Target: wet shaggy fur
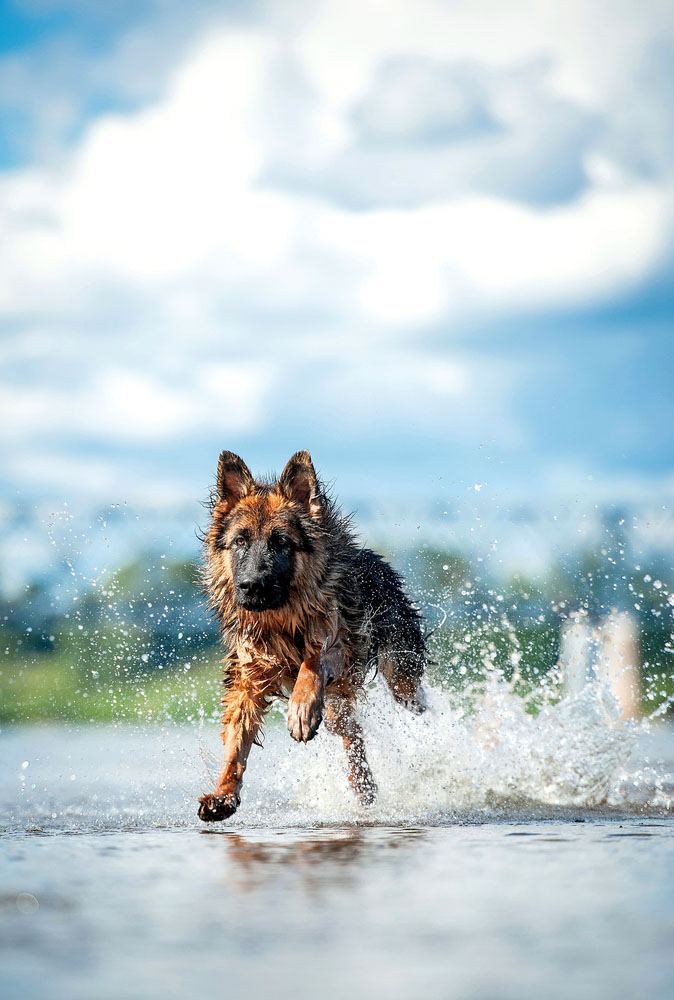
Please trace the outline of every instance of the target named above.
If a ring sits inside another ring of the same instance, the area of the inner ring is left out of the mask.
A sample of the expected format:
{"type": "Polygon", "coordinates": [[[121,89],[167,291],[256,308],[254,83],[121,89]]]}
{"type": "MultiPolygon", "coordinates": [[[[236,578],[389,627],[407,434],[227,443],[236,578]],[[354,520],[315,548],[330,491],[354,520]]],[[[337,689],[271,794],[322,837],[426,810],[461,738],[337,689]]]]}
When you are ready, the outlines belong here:
{"type": "Polygon", "coordinates": [[[255,480],[242,459],[230,452],[221,453],[209,527],[205,535],[204,586],[227,648],[223,705],[224,766],[214,791],[201,797],[199,815],[206,822],[230,817],[239,804],[242,780],[251,746],[258,742],[265,713],[275,698],[288,697],[288,728],[295,741],[308,742],[322,723],[342,739],[347,756],[348,776],[357,796],[365,804],[374,801],[376,786],[366,758],[362,732],[355,716],[356,698],[366,678],[378,667],[397,701],[418,712],[424,710],[420,684],[426,661],[426,650],[419,613],[404,593],[401,578],[379,555],[357,544],[349,523],[318,480],[308,452],[299,452],[290,459],[278,481],[255,480]]]}

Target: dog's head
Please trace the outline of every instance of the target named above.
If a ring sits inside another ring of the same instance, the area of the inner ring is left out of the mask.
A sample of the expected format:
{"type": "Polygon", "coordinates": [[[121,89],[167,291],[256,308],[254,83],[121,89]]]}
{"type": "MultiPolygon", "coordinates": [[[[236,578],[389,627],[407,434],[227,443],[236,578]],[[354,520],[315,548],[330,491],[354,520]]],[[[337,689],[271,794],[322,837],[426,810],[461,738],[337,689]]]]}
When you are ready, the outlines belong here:
{"type": "Polygon", "coordinates": [[[222,451],[219,460],[211,525],[206,538],[212,588],[219,589],[224,583],[237,606],[253,613],[280,609],[288,602],[293,585],[306,569],[306,560],[311,554],[323,507],[316,475],[309,452],[298,451],[288,462],[278,480],[272,483],[256,482],[242,459],[230,451],[222,451]]]}

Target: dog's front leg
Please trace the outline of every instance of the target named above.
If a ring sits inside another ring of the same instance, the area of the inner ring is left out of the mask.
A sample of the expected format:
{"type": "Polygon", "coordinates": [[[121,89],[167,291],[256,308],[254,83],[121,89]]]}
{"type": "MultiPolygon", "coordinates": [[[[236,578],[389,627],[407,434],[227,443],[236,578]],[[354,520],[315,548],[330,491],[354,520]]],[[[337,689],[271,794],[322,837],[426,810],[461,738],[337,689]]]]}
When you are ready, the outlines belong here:
{"type": "Polygon", "coordinates": [[[315,736],[322,720],[326,677],[319,650],[305,659],[301,666],[289,700],[288,713],[288,729],[292,738],[299,742],[307,742],[315,736]]]}
{"type": "Polygon", "coordinates": [[[223,702],[223,725],[222,736],[225,752],[224,766],[214,791],[201,797],[198,813],[200,819],[206,822],[223,820],[233,815],[240,803],[240,790],[249,754],[253,744],[256,740],[268,705],[268,700],[260,686],[249,683],[239,674],[233,680],[225,695],[223,702]]]}

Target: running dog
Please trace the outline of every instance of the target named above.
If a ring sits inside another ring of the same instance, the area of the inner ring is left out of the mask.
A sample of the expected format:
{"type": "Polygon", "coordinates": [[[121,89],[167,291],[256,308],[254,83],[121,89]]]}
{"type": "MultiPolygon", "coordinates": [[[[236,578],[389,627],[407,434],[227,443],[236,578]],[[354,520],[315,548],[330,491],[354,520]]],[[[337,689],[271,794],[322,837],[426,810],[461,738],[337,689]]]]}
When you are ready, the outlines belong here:
{"type": "Polygon", "coordinates": [[[420,615],[405,594],[400,576],[376,553],[358,545],[349,523],[318,479],[308,451],[294,454],[277,480],[255,480],[242,458],[226,450],[220,455],[205,544],[203,583],[227,648],[223,720],[224,765],[214,791],[201,796],[198,814],[203,822],[221,821],[233,815],[240,803],[242,781],[251,747],[258,743],[265,714],[274,699],[288,697],[287,727],[293,740],[306,743],[314,737],[323,720],[328,730],[342,738],[348,762],[348,778],[360,802],[367,806],[375,800],[376,785],[366,757],[362,730],[355,716],[356,699],[371,669],[377,665],[396,701],[419,713],[425,708],[421,682],[428,656],[420,615]]]}

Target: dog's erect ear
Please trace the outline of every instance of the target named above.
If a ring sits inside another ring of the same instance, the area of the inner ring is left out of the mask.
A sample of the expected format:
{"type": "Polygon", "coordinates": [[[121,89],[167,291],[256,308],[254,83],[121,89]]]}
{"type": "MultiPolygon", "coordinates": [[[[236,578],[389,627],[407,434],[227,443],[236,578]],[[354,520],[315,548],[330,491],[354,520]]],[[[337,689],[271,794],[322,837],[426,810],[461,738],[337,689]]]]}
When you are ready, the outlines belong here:
{"type": "Polygon", "coordinates": [[[321,504],[316,475],[309,452],[305,451],[298,451],[288,461],[278,481],[278,489],[285,497],[298,503],[313,517],[317,517],[321,511],[321,504]]]}
{"type": "Polygon", "coordinates": [[[219,457],[217,473],[217,496],[219,501],[225,503],[229,511],[245,496],[254,489],[254,481],[251,473],[244,461],[237,455],[229,451],[222,451],[219,457]]]}

